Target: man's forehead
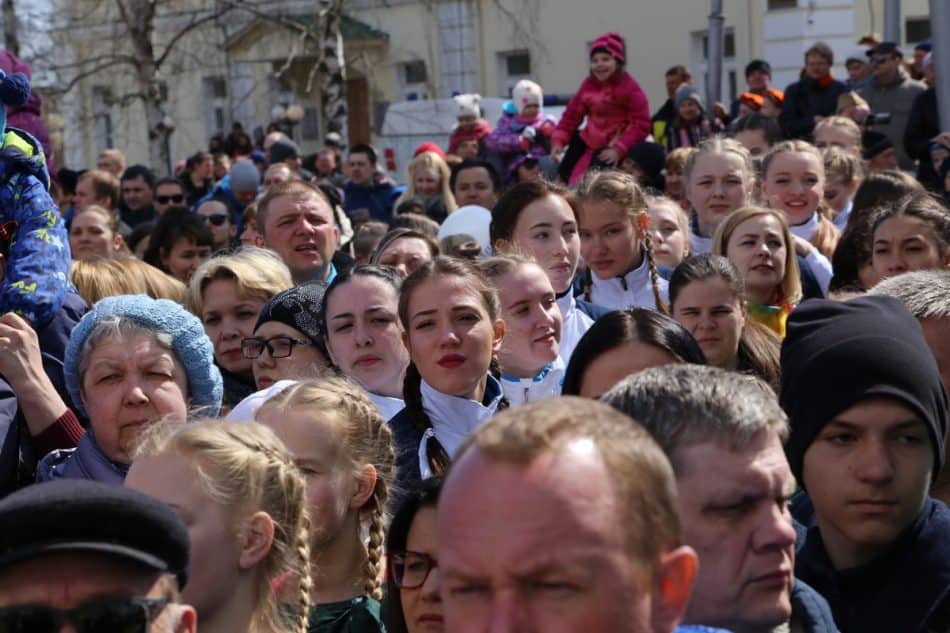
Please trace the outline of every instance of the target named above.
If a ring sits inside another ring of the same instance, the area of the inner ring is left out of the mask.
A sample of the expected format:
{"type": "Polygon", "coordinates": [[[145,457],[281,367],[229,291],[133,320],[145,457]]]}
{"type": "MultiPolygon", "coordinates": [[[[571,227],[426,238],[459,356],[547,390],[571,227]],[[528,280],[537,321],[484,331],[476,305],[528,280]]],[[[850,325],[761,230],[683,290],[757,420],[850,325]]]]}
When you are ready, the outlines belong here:
{"type": "Polygon", "coordinates": [[[332,209],[328,203],[318,194],[314,192],[302,192],[300,193],[293,193],[277,197],[271,203],[272,210],[273,214],[285,215],[290,214],[315,212],[332,219],[333,213],[332,209]]]}
{"type": "Polygon", "coordinates": [[[719,491],[737,488],[760,487],[779,490],[794,488],[794,480],[779,438],[775,431],[769,431],[739,446],[734,442],[711,439],[676,448],[672,456],[678,486],[687,485],[712,491],[719,491]]]}

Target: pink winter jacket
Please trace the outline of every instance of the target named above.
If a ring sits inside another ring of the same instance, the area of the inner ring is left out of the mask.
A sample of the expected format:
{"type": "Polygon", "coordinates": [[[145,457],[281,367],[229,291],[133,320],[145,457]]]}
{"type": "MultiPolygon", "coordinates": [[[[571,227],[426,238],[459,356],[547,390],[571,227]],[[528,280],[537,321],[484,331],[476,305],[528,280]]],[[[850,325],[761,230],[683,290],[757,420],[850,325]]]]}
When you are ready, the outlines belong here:
{"type": "Polygon", "coordinates": [[[552,137],[553,142],[566,147],[575,131],[587,115],[587,124],[579,135],[591,151],[612,146],[622,157],[633,146],[645,139],[650,132],[651,118],[647,96],[630,74],[624,72],[603,82],[589,76],[583,81],[578,91],[568,104],[552,137]]]}

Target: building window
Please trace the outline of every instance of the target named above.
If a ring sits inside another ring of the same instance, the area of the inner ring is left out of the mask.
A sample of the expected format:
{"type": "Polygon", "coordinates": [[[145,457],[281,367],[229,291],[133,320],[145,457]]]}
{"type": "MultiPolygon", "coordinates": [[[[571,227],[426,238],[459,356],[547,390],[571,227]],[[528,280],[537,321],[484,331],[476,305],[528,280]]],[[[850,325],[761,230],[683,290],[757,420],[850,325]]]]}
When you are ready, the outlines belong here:
{"type": "Polygon", "coordinates": [[[774,10],[791,9],[797,8],[797,0],[768,0],[767,5],[767,10],[772,11],[774,10]]]}
{"type": "Polygon", "coordinates": [[[918,43],[931,37],[931,27],[929,17],[920,17],[918,18],[907,18],[905,22],[906,43],[918,43]]]}
{"type": "Polygon", "coordinates": [[[429,99],[428,86],[428,70],[425,61],[421,60],[414,60],[400,64],[398,71],[401,98],[408,100],[429,99]]]}
{"type": "Polygon", "coordinates": [[[306,106],[304,109],[304,115],[300,123],[302,139],[306,140],[315,140],[319,138],[319,122],[317,108],[312,106],[306,106]]]}
{"type": "Polygon", "coordinates": [[[92,104],[93,130],[97,152],[114,146],[112,112],[113,99],[111,88],[104,86],[93,86],[92,91],[92,104]]]}
{"type": "Polygon", "coordinates": [[[218,133],[224,133],[229,127],[228,114],[227,81],[222,77],[207,77],[203,80],[205,123],[207,136],[212,136],[218,133]]]}
{"type": "MultiPolygon", "coordinates": [[[[725,30],[723,46],[721,98],[728,110],[729,103],[736,98],[741,89],[738,84],[735,53],[736,47],[735,34],[731,28],[725,30]]],[[[708,70],[708,34],[705,30],[692,33],[690,51],[690,68],[695,75],[703,77],[703,84],[697,87],[704,93],[707,84],[708,70]]],[[[712,104],[707,104],[707,111],[711,112],[712,104]]]]}
{"type": "Polygon", "coordinates": [[[526,50],[503,51],[497,54],[498,80],[498,94],[503,97],[510,97],[514,86],[519,80],[530,78],[531,72],[531,59],[530,52],[526,50]]]}

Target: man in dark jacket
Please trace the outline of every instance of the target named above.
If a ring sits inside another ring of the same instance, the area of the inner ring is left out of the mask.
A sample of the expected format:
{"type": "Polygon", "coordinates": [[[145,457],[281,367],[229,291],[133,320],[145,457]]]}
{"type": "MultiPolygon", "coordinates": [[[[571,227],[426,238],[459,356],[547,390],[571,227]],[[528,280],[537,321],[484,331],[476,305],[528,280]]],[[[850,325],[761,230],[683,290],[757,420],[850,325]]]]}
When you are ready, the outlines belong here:
{"type": "Polygon", "coordinates": [[[377,173],[377,154],[371,146],[358,143],[350,148],[348,159],[349,174],[350,178],[344,185],[344,209],[349,216],[357,221],[374,220],[387,222],[391,219],[395,185],[388,179],[377,173]]]}
{"type": "Polygon", "coordinates": [[[928,490],[942,468],[949,407],[938,369],[918,323],[899,301],[890,297],[868,296],[841,302],[822,300],[805,301],[790,315],[782,351],[782,403],[792,424],[786,450],[791,468],[812,503],[813,516],[795,516],[810,528],[797,554],[796,575],[819,591],[828,601],[842,633],[921,633],[950,630],[950,510],[941,502],[928,497],[928,490]]]}
{"type": "Polygon", "coordinates": [[[666,130],[671,126],[676,114],[674,99],[676,92],[682,84],[692,84],[692,75],[685,66],[677,65],[668,69],[665,74],[665,82],[668,98],[653,116],[651,120],[652,124],[652,133],[656,143],[662,146],[666,147],[666,130]]]}
{"type": "Polygon", "coordinates": [[[788,86],[784,93],[784,100],[779,120],[788,138],[810,139],[815,124],[819,119],[833,115],[836,111],[838,96],[849,91],[845,84],[832,78],[830,71],[834,62],[833,52],[827,44],[818,41],[805,52],[805,62],[804,75],[801,80],[788,86]]]}
{"type": "MultiPolygon", "coordinates": [[[[931,153],[933,144],[943,145],[950,151],[950,132],[941,133],[937,101],[936,89],[933,85],[916,97],[911,108],[904,134],[904,149],[911,158],[918,161],[917,179],[930,190],[936,192],[943,192],[943,183],[938,181],[938,176],[934,166],[931,153]]],[[[928,83],[934,84],[935,79],[932,58],[932,54],[928,54],[923,63],[925,77],[929,77],[928,83]]]]}
{"type": "Polygon", "coordinates": [[[625,378],[601,399],[636,420],[652,434],[673,465],[678,496],[678,514],[683,527],[683,541],[699,554],[699,570],[683,621],[688,624],[717,626],[739,633],[768,633],[784,626],[806,633],[837,633],[827,602],[793,574],[796,533],[786,503],[795,486],[782,446],[788,435],[787,419],[771,389],[760,380],[714,367],[685,364],[674,364],[649,369],[625,378]]]}

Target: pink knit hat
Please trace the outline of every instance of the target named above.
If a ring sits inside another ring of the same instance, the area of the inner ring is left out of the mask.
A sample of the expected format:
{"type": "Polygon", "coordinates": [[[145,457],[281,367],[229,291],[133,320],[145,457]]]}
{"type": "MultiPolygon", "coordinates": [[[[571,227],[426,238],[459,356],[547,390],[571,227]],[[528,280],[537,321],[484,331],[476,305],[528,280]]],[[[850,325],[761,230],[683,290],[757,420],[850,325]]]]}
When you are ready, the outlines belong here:
{"type": "Polygon", "coordinates": [[[620,63],[625,63],[625,39],[618,33],[614,32],[610,32],[597,37],[590,46],[590,52],[591,56],[598,51],[604,51],[616,59],[620,63]]]}

